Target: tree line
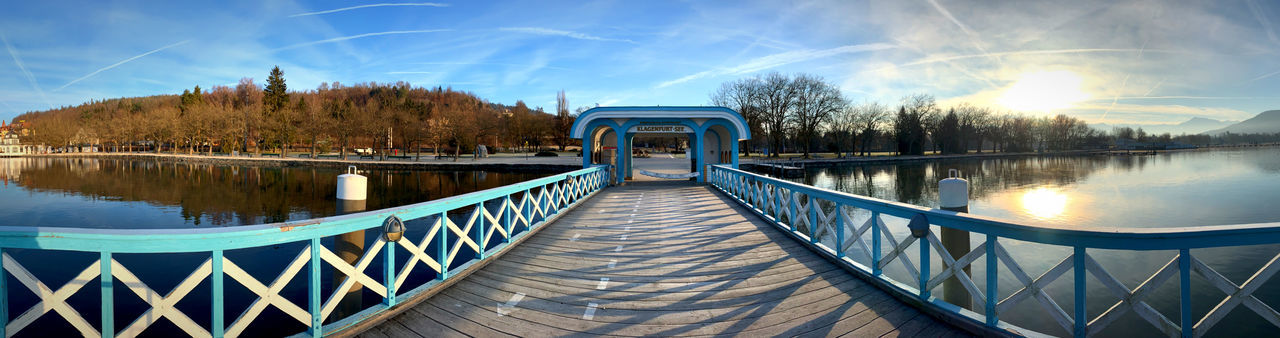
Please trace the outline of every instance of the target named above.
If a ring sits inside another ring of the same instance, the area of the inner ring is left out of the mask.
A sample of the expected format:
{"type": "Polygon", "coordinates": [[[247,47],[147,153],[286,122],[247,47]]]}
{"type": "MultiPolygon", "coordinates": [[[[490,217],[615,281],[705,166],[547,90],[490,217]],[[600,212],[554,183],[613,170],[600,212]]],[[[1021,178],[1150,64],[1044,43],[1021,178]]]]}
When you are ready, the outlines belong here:
{"type": "Polygon", "coordinates": [[[930,151],[945,154],[962,154],[975,151],[1009,152],[1056,151],[1108,148],[1116,139],[1130,139],[1142,142],[1162,143],[1179,142],[1194,145],[1275,140],[1277,135],[1168,135],[1148,135],[1141,131],[1115,129],[1110,133],[1092,128],[1083,120],[1062,114],[1046,116],[999,110],[962,103],[952,107],[941,107],[931,94],[915,94],[904,97],[895,106],[872,101],[856,103],[842,95],[837,86],[817,76],[805,74],[787,75],[775,72],[726,82],[710,94],[710,104],[733,108],[742,114],[754,137],[742,146],[745,153],[760,152],[776,157],[785,152],[800,152],[807,158],[815,151],[829,151],[839,156],[868,155],[874,151],[895,153],[899,155],[920,155],[930,151]]]}
{"type": "Polygon", "coordinates": [[[439,87],[431,88],[415,87],[405,82],[344,84],[323,82],[316,90],[291,91],[287,86],[281,69],[274,67],[263,86],[243,77],[235,87],[218,86],[205,90],[197,86],[178,95],[160,95],[144,97],[95,100],[79,105],[19,115],[15,120],[27,120],[36,132],[26,142],[62,147],[91,145],[102,147],[104,151],[135,151],[140,150],[194,153],[233,152],[260,154],[274,151],[282,154],[302,148],[312,157],[335,151],[345,160],[354,149],[371,149],[381,157],[394,152],[419,156],[425,147],[440,154],[451,149],[454,158],[464,152],[472,152],[477,145],[528,150],[556,144],[562,150],[569,144],[568,131],[576,115],[570,113],[564,92],[559,92],[555,114],[549,114],[540,107],[531,108],[521,100],[510,106],[489,102],[472,93],[439,87]]]}

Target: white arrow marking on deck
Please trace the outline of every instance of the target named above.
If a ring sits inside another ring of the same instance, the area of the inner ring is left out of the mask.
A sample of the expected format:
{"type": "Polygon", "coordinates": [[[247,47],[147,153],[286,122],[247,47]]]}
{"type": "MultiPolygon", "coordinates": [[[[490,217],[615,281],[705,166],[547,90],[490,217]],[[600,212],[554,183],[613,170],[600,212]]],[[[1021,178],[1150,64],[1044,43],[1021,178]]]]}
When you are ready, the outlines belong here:
{"type": "Polygon", "coordinates": [[[504,304],[497,305],[497,312],[500,317],[509,314],[516,305],[524,298],[525,294],[523,293],[516,293],[504,304]]]}
{"type": "Polygon", "coordinates": [[[585,320],[593,320],[596,309],[598,305],[599,304],[593,303],[589,303],[587,308],[584,313],[583,318],[585,320]]]}
{"type": "Polygon", "coordinates": [[[627,234],[623,234],[622,236],[621,234],[620,240],[624,241],[627,240],[628,235],[627,234]]]}
{"type": "Polygon", "coordinates": [[[627,226],[623,229],[626,231],[630,231],[631,230],[631,226],[627,226]]]}
{"type": "Polygon", "coordinates": [[[616,266],[617,260],[612,258],[608,264],[608,268],[612,269],[613,268],[616,266]]]}
{"type": "Polygon", "coordinates": [[[619,252],[623,249],[623,245],[619,245],[615,248],[614,252],[619,252]]]}
{"type": "Polygon", "coordinates": [[[597,286],[597,290],[604,290],[607,286],[607,285],[610,280],[610,279],[606,277],[607,278],[601,278],[597,286]]]}
{"type": "Polygon", "coordinates": [[[580,236],[580,234],[575,234],[571,239],[571,241],[577,241],[580,236]]]}

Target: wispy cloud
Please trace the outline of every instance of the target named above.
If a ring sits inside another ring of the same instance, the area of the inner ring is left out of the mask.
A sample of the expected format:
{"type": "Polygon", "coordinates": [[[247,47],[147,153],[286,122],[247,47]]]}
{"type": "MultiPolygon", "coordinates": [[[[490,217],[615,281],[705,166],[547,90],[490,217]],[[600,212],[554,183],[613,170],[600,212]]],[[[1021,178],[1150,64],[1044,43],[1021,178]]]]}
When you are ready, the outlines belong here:
{"type": "MultiPolygon", "coordinates": [[[[499,66],[522,67],[530,67],[530,64],[505,63],[497,62],[421,62],[414,64],[429,65],[449,65],[464,66],[487,65],[499,66]]],[[[551,66],[544,66],[541,68],[568,71],[572,71],[573,69],[563,67],[551,66]]]]}
{"type": "Polygon", "coordinates": [[[176,43],[155,49],[123,60],[114,64],[102,68],[76,79],[54,90],[55,91],[59,91],[67,87],[105,71],[138,59],[164,50],[188,43],[191,40],[185,40],[176,43]]]}
{"type": "Polygon", "coordinates": [[[1031,50],[1000,52],[982,54],[960,55],[937,57],[930,57],[902,64],[896,66],[901,67],[928,64],[976,58],[982,58],[990,56],[1016,56],[1039,55],[1072,54],[1097,53],[1158,53],[1181,54],[1186,52],[1171,50],[1134,49],[1099,48],[1088,48],[1084,49],[1065,49],[1043,50],[1031,50]]]}
{"type": "Polygon", "coordinates": [[[291,17],[297,17],[317,15],[327,14],[358,9],[380,7],[416,6],[423,7],[448,7],[448,4],[440,3],[381,3],[377,4],[371,4],[354,6],[329,10],[311,12],[301,13],[288,16],[291,17]]]}
{"type": "Polygon", "coordinates": [[[792,51],[764,56],[733,67],[708,70],[658,84],[656,88],[662,88],[702,78],[726,75],[740,75],[773,68],[789,64],[845,54],[859,53],[896,48],[897,45],[885,43],[873,43],[869,44],[850,45],[827,49],[818,50],[808,49],[792,51]]]}
{"type": "Polygon", "coordinates": [[[1265,97],[1249,97],[1227,96],[1147,96],[1131,97],[1120,96],[1115,99],[1124,100],[1132,100],[1153,99],[1157,100],[1170,99],[1179,99],[1202,100],[1229,100],[1252,99],[1261,99],[1265,97]]]}
{"type": "Polygon", "coordinates": [[[418,34],[444,32],[453,31],[452,29],[432,29],[428,30],[416,30],[392,31],[369,33],[333,38],[314,41],[296,44],[283,47],[272,50],[273,52],[309,46],[321,44],[338,42],[369,37],[390,35],[413,34],[418,34]]]}
{"type": "Polygon", "coordinates": [[[570,31],[538,27],[503,27],[498,30],[503,31],[543,35],[568,37],[575,39],[597,41],[622,42],[633,44],[638,44],[635,41],[626,39],[607,38],[588,34],[570,31]]]}
{"type": "Polygon", "coordinates": [[[16,67],[18,67],[32,87],[41,97],[50,108],[53,108],[53,105],[44,92],[33,75],[26,67],[15,48],[12,46],[4,35],[0,33],[0,38],[8,52],[14,61],[16,67]]]}

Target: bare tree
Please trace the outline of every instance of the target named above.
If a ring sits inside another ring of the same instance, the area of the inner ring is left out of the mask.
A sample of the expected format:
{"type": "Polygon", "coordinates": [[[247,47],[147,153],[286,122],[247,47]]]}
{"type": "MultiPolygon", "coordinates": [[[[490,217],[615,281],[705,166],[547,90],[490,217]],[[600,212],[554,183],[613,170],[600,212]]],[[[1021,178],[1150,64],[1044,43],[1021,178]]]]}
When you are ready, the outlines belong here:
{"type": "Polygon", "coordinates": [[[890,119],[890,111],[888,107],[877,102],[866,102],[857,106],[855,115],[857,124],[856,129],[859,136],[862,156],[868,156],[869,145],[875,136],[882,131],[883,125],[890,119]]]}
{"type": "Polygon", "coordinates": [[[770,156],[780,156],[788,129],[789,113],[795,98],[795,89],[790,78],[779,73],[775,72],[769,74],[762,79],[760,85],[759,100],[763,125],[770,141],[770,156]]]}
{"type": "Polygon", "coordinates": [[[791,119],[795,125],[796,135],[804,145],[803,153],[805,158],[809,158],[813,141],[818,135],[820,127],[830,122],[833,115],[844,109],[847,103],[836,86],[826,82],[820,77],[804,74],[799,74],[791,82],[794,95],[791,119]]]}

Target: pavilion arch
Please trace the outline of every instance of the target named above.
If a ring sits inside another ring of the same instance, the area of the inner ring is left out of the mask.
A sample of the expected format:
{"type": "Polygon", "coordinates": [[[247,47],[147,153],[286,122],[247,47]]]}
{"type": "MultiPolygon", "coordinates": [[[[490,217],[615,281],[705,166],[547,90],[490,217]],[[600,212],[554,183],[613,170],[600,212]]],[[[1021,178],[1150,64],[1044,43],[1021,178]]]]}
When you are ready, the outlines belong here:
{"type": "Polygon", "coordinates": [[[668,106],[622,106],[618,107],[596,107],[583,112],[576,120],[569,133],[572,138],[583,140],[583,167],[601,164],[614,165],[614,182],[621,183],[628,177],[631,169],[632,140],[637,133],[657,132],[686,134],[690,141],[690,154],[693,159],[693,166],[699,174],[698,181],[704,181],[703,173],[709,164],[728,164],[736,168],[738,164],[738,153],[739,141],[750,139],[750,132],[745,120],[734,110],[722,107],[668,106]]]}

